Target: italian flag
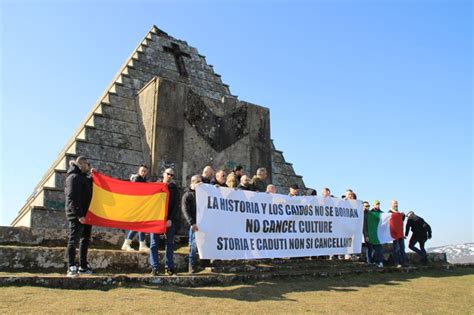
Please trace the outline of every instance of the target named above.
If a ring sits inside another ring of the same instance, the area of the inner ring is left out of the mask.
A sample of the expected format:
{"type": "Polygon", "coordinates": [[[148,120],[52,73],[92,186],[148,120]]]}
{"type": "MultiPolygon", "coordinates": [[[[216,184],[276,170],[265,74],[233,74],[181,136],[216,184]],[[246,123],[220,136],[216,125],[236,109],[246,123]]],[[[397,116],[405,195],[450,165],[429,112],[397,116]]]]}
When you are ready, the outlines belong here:
{"type": "Polygon", "coordinates": [[[369,242],[372,244],[385,244],[404,237],[403,230],[403,217],[401,213],[386,213],[370,211],[368,213],[368,230],[369,242]]]}

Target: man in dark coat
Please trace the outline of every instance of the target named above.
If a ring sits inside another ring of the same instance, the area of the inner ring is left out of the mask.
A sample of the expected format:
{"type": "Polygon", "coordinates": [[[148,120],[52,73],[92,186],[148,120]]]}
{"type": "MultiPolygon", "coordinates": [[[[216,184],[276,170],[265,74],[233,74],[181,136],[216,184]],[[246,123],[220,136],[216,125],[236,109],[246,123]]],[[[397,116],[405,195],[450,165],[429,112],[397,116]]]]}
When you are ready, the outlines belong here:
{"type": "Polygon", "coordinates": [[[407,217],[408,217],[405,229],[405,236],[408,237],[410,229],[412,230],[412,235],[409,242],[409,248],[416,253],[422,257],[422,263],[425,264],[428,262],[427,254],[424,246],[426,241],[432,237],[432,231],[430,225],[426,223],[424,219],[414,214],[415,212],[411,211],[407,213],[407,217]],[[420,249],[415,247],[416,243],[420,243],[420,249]]]}
{"type": "Polygon", "coordinates": [[[240,180],[240,184],[235,188],[239,190],[254,191],[254,188],[252,184],[251,185],[251,180],[247,175],[243,175],[240,180]]]}
{"type": "Polygon", "coordinates": [[[363,231],[364,241],[363,246],[365,247],[366,257],[366,261],[369,265],[373,263],[373,249],[372,244],[369,243],[368,228],[368,214],[370,210],[370,206],[369,202],[365,201],[363,203],[364,218],[363,225],[363,231]]]}
{"type": "Polygon", "coordinates": [[[72,277],[76,277],[80,274],[91,274],[92,271],[87,261],[88,246],[89,246],[91,234],[91,226],[84,223],[85,219],[92,197],[92,179],[89,174],[90,166],[85,157],[80,156],[74,161],[70,161],[70,167],[67,172],[64,191],[65,193],[65,210],[69,228],[69,238],[66,251],[68,262],[68,267],[67,276],[72,277]],[[79,256],[79,269],[75,262],[76,246],[80,239],[79,256]]]}
{"type": "Polygon", "coordinates": [[[216,174],[214,178],[210,181],[210,184],[220,187],[228,187],[226,183],[226,180],[227,176],[225,170],[219,170],[216,174]]]}
{"type": "MultiPolygon", "coordinates": [[[[178,222],[179,222],[179,191],[177,186],[174,181],[172,181],[175,174],[173,168],[167,168],[163,173],[163,178],[162,182],[168,184],[169,196],[168,203],[167,220],[166,224],[167,228],[166,235],[166,246],[165,273],[170,276],[175,274],[173,255],[174,253],[174,238],[178,222]]],[[[158,269],[159,263],[158,250],[159,234],[152,233],[150,236],[151,240],[150,247],[150,262],[152,266],[152,275],[154,276],[158,275],[158,269]]]]}
{"type": "Polygon", "coordinates": [[[195,273],[197,265],[197,247],[195,239],[195,232],[199,230],[196,224],[196,204],[195,187],[203,181],[200,175],[194,175],[191,179],[190,187],[186,189],[182,197],[181,204],[181,209],[183,214],[186,221],[190,227],[189,232],[189,273],[195,273]]]}
{"type": "Polygon", "coordinates": [[[253,176],[251,183],[255,191],[260,192],[265,192],[266,190],[266,184],[265,182],[268,176],[267,174],[267,170],[264,168],[258,168],[256,172],[256,175],[253,176]]]}

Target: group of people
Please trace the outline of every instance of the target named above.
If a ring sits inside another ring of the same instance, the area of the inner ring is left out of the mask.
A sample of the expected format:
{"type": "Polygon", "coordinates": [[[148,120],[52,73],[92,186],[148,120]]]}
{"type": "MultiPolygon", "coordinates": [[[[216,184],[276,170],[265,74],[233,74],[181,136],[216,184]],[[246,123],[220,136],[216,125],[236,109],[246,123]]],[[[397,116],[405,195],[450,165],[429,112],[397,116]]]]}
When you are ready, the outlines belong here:
{"type": "MultiPolygon", "coordinates": [[[[165,275],[174,275],[175,271],[173,259],[175,234],[180,220],[180,208],[186,223],[189,225],[189,262],[188,269],[189,273],[195,273],[198,269],[198,255],[195,234],[199,229],[196,223],[196,202],[195,189],[198,184],[203,183],[243,190],[272,193],[277,193],[276,185],[266,184],[267,176],[267,169],[259,168],[253,177],[246,175],[244,169],[241,165],[236,165],[229,174],[224,170],[215,171],[211,166],[206,166],[201,174],[192,175],[190,185],[185,190],[181,197],[177,185],[173,180],[175,173],[172,168],[165,169],[159,181],[168,185],[169,191],[168,214],[166,224],[165,275]]],[[[80,156],[75,161],[71,161],[67,174],[65,185],[65,209],[69,227],[69,237],[67,249],[68,276],[75,277],[81,274],[90,274],[94,272],[87,260],[87,255],[91,234],[91,226],[84,223],[85,219],[92,197],[92,181],[90,165],[85,157],[80,156]],[[79,265],[77,266],[75,260],[77,243],[79,243],[79,265]]],[[[427,263],[427,255],[424,245],[427,239],[431,238],[431,227],[421,218],[411,211],[406,214],[407,220],[405,232],[406,237],[412,229],[412,236],[409,242],[409,248],[421,256],[423,262],[427,263]],[[416,248],[417,242],[420,248],[416,248]]],[[[159,274],[158,242],[160,238],[159,234],[150,234],[150,247],[147,246],[145,233],[132,231],[128,231],[121,250],[133,251],[132,241],[136,234],[139,239],[139,251],[148,252],[151,268],[151,275],[155,276],[159,274]]],[[[367,211],[381,212],[380,203],[376,199],[371,210],[368,202],[363,201],[364,215],[364,246],[368,263],[383,267],[383,249],[381,245],[369,243],[367,228],[367,211]]],[[[406,266],[408,262],[405,251],[404,238],[393,241],[393,257],[398,266],[406,266]]],[[[143,164],[138,170],[137,174],[131,175],[130,182],[147,182],[148,168],[143,164]]],[[[307,189],[301,193],[297,184],[289,186],[289,196],[307,195],[316,196],[318,192],[314,189],[307,189]]],[[[356,194],[350,189],[341,197],[350,200],[357,199],[356,194]]],[[[327,198],[333,197],[329,188],[322,188],[321,193],[322,197],[327,198]]],[[[390,212],[398,212],[398,203],[394,199],[391,206],[390,212]]]]}
{"type": "MultiPolygon", "coordinates": [[[[428,257],[424,246],[427,240],[432,237],[432,233],[430,225],[422,218],[416,215],[412,210],[406,213],[401,212],[401,214],[404,222],[406,218],[405,234],[397,239],[393,240],[392,245],[392,260],[397,267],[408,267],[408,259],[405,250],[405,238],[408,237],[410,230],[412,231],[412,235],[409,241],[409,248],[416,253],[421,256],[421,260],[424,265],[428,262],[428,257]],[[419,243],[419,248],[415,247],[419,243]]],[[[383,212],[380,208],[380,201],[376,199],[373,203],[373,207],[371,210],[369,202],[363,201],[364,219],[363,229],[364,241],[363,247],[364,245],[367,263],[376,265],[381,268],[384,266],[383,246],[380,244],[372,244],[369,239],[368,230],[368,217],[369,211],[378,212],[383,212]]],[[[398,204],[398,200],[392,200],[391,207],[388,212],[391,213],[399,213],[398,204]]]]}

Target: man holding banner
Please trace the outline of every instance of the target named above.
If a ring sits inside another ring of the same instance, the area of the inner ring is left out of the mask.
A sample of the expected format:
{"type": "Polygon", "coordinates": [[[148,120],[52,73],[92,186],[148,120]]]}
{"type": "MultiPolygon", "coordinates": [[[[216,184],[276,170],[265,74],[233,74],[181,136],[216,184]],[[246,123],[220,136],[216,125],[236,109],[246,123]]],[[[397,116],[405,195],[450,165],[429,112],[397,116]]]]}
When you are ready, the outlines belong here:
{"type": "Polygon", "coordinates": [[[189,273],[195,273],[197,270],[197,249],[195,237],[195,233],[199,230],[196,221],[196,199],[195,190],[198,185],[202,182],[202,177],[199,175],[194,175],[191,179],[190,187],[186,190],[182,197],[181,206],[182,212],[186,221],[190,225],[189,232],[189,262],[188,269],[189,273]]]}
{"type": "MultiPolygon", "coordinates": [[[[92,225],[122,229],[155,234],[165,233],[167,225],[167,214],[169,198],[169,192],[167,183],[155,183],[133,182],[119,180],[93,171],[93,193],[88,212],[85,218],[85,223],[92,225]]],[[[154,267],[157,271],[158,258],[154,267]]]]}
{"type": "Polygon", "coordinates": [[[289,196],[223,188],[207,185],[197,185],[196,190],[196,204],[197,210],[195,222],[199,228],[194,230],[198,249],[201,259],[218,259],[222,260],[299,257],[361,253],[363,215],[361,200],[346,200],[335,198],[326,198],[314,196],[289,196]]]}
{"type": "Polygon", "coordinates": [[[368,222],[368,228],[369,242],[372,246],[373,252],[373,261],[379,268],[383,268],[384,257],[383,252],[383,248],[382,244],[377,236],[378,230],[378,225],[380,221],[380,217],[383,212],[380,208],[380,200],[375,200],[373,204],[373,209],[369,211],[368,222]]]}
{"type": "Polygon", "coordinates": [[[396,227],[398,231],[401,231],[401,234],[395,235],[392,244],[392,253],[393,261],[397,268],[404,267],[408,267],[408,259],[405,250],[405,243],[404,241],[405,237],[403,231],[403,221],[405,218],[405,214],[398,212],[398,200],[392,200],[391,204],[391,208],[388,212],[398,219],[393,219],[393,224],[399,225],[396,227]]]}

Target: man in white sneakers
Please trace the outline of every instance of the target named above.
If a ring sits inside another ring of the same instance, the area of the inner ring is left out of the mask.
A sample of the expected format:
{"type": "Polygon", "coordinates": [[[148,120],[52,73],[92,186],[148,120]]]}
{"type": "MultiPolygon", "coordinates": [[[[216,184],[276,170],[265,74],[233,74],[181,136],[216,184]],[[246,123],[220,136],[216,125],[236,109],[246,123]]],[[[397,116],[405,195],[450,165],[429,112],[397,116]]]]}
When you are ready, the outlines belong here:
{"type": "MultiPolygon", "coordinates": [[[[121,249],[127,251],[135,251],[131,246],[132,240],[138,232],[139,240],[139,251],[142,252],[149,253],[150,250],[146,243],[146,236],[144,232],[129,231],[127,236],[123,244],[121,249]]],[[[146,177],[148,173],[148,169],[146,165],[141,165],[138,170],[138,173],[131,175],[130,180],[132,182],[146,182],[146,177]]]]}

